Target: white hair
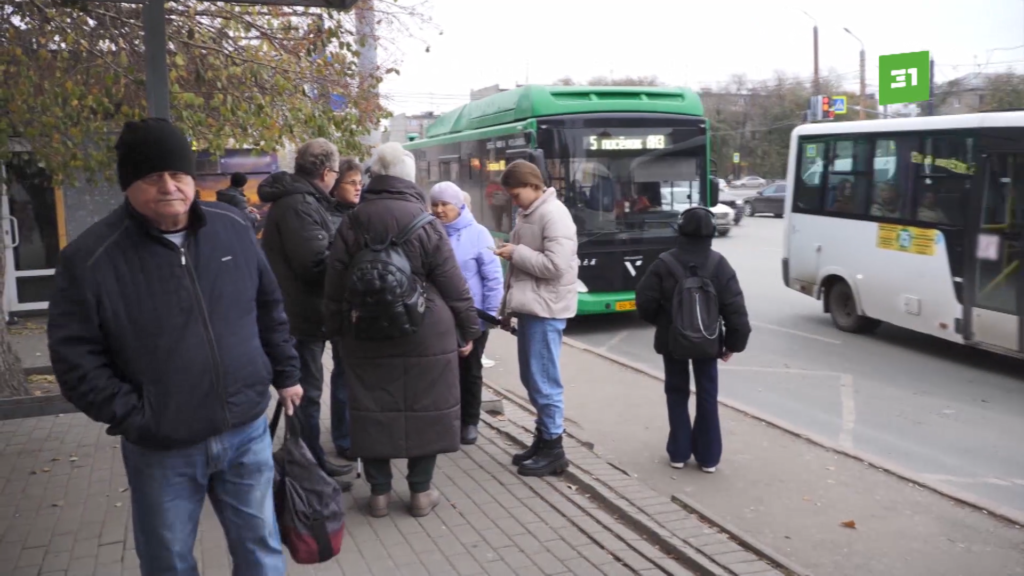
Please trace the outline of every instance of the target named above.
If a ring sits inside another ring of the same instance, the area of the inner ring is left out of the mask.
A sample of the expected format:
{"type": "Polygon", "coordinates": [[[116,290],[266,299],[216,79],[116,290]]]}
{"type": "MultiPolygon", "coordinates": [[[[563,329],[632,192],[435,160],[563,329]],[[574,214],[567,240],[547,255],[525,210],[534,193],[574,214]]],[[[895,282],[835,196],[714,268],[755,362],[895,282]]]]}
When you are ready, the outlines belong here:
{"type": "Polygon", "coordinates": [[[371,174],[391,176],[415,182],[416,166],[413,154],[405,149],[397,142],[390,142],[377,147],[368,163],[371,174]]]}

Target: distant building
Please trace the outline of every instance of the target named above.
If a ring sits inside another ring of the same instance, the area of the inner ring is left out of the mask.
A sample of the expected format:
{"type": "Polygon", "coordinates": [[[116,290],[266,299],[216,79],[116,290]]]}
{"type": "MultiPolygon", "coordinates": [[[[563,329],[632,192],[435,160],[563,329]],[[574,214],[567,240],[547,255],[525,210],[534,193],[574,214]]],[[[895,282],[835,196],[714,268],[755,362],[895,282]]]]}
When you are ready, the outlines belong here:
{"type": "Polygon", "coordinates": [[[988,81],[999,74],[995,73],[972,73],[952,80],[941,86],[936,92],[936,115],[949,115],[975,113],[984,109],[988,95],[987,90],[988,81]]]}
{"type": "Polygon", "coordinates": [[[411,115],[403,114],[397,114],[390,119],[388,131],[383,133],[381,137],[381,143],[394,142],[404,143],[409,141],[410,134],[418,138],[422,138],[425,134],[426,130],[439,116],[433,112],[426,112],[418,114],[411,115]]]}

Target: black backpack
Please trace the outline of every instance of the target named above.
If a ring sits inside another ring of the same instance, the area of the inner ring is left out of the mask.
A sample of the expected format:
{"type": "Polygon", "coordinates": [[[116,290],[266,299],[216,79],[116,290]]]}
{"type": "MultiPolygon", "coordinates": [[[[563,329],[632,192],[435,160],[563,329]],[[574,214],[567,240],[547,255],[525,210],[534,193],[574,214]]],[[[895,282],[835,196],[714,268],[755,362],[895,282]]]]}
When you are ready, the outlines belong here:
{"type": "Polygon", "coordinates": [[[720,261],[721,256],[713,251],[710,255],[706,267],[707,274],[703,274],[695,263],[687,263],[686,268],[667,251],[659,256],[666,263],[677,281],[672,300],[671,313],[671,326],[669,338],[669,352],[676,359],[716,359],[722,356],[722,336],[723,330],[718,298],[713,282],[706,277],[715,271],[720,261]]]}
{"type": "Polygon", "coordinates": [[[381,244],[374,244],[362,230],[355,210],[350,217],[357,237],[362,238],[363,247],[352,259],[348,273],[345,296],[350,330],[354,339],[371,341],[392,340],[415,334],[422,323],[426,308],[426,295],[423,284],[412,272],[411,265],[402,246],[407,241],[420,229],[435,218],[429,213],[422,213],[395,238],[389,237],[381,244]]]}

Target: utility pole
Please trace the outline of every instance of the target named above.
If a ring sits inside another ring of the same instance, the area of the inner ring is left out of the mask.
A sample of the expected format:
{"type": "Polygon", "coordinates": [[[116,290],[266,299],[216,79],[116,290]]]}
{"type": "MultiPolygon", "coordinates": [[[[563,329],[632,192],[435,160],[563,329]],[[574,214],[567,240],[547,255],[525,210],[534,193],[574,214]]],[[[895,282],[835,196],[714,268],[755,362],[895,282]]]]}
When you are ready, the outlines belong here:
{"type": "Polygon", "coordinates": [[[152,117],[170,119],[170,102],[169,75],[167,61],[166,17],[164,0],[148,0],[144,5],[142,10],[143,22],[143,39],[146,76],[145,85],[147,101],[148,115],[152,117]]]}
{"type": "Polygon", "coordinates": [[[935,71],[935,63],[934,59],[930,59],[929,84],[928,116],[934,116],[934,107],[935,95],[934,91],[935,71]]]}
{"type": "Polygon", "coordinates": [[[361,47],[359,48],[358,65],[361,83],[377,72],[377,45],[376,41],[374,4],[373,0],[364,0],[358,4],[355,9],[356,35],[361,47]]]}
{"type": "Polygon", "coordinates": [[[814,95],[821,95],[820,90],[819,61],[819,35],[817,21],[805,11],[799,10],[814,22],[813,33],[813,62],[814,68],[813,83],[814,95]]]}
{"type": "Polygon", "coordinates": [[[861,47],[859,56],[860,62],[860,94],[859,117],[860,120],[865,120],[866,94],[866,55],[863,42],[847,28],[844,28],[845,31],[857,40],[861,47]]]}

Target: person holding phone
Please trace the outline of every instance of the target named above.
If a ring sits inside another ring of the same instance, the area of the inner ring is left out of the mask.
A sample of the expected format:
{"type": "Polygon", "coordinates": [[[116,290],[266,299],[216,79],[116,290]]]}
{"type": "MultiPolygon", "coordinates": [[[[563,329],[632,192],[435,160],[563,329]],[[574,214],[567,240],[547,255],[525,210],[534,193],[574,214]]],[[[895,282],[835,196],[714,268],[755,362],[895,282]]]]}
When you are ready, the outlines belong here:
{"type": "MultiPolygon", "coordinates": [[[[469,197],[454,183],[446,181],[436,184],[430,191],[431,210],[437,219],[443,224],[462,273],[470,290],[476,308],[493,316],[498,313],[504,290],[502,269],[499,258],[495,255],[494,240],[487,229],[476,221],[465,199],[469,197]]],[[[460,359],[461,419],[461,443],[465,445],[476,444],[482,399],[483,369],[483,356],[488,336],[488,324],[481,320],[481,335],[473,341],[471,351],[460,359]]]]}
{"type": "Polygon", "coordinates": [[[518,324],[518,356],[521,379],[538,414],[536,435],[530,447],[512,458],[519,474],[526,476],[543,476],[562,472],[569,466],[562,444],[564,408],[563,391],[559,360],[563,333],[567,319],[575,316],[577,309],[577,281],[578,267],[576,226],[568,209],[558,198],[555,189],[546,187],[541,171],[531,163],[520,160],[510,164],[501,176],[501,183],[519,210],[509,243],[498,246],[495,253],[509,262],[504,300],[500,311],[503,327],[510,328],[513,316],[518,324]]]}

